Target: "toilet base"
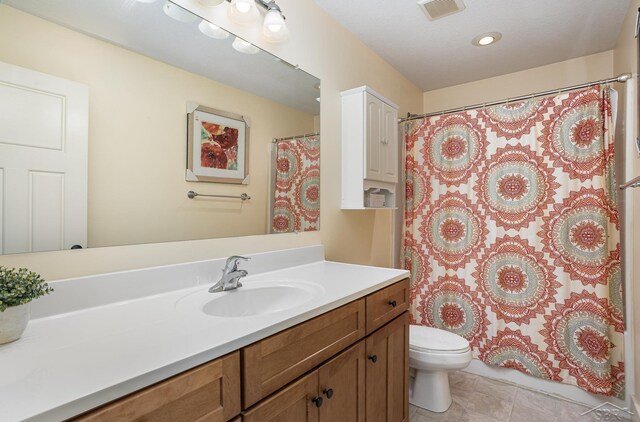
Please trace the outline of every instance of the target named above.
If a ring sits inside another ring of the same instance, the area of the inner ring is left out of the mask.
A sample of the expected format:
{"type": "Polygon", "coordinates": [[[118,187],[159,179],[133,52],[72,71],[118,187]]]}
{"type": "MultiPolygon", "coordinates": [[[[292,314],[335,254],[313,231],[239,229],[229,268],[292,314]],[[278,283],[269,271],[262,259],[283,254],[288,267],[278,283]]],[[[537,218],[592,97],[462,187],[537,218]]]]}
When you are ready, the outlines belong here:
{"type": "Polygon", "coordinates": [[[442,413],[449,409],[452,403],[452,399],[450,393],[449,380],[447,371],[435,371],[415,370],[415,377],[410,380],[411,389],[410,387],[409,402],[413,405],[433,412],[442,413]]]}

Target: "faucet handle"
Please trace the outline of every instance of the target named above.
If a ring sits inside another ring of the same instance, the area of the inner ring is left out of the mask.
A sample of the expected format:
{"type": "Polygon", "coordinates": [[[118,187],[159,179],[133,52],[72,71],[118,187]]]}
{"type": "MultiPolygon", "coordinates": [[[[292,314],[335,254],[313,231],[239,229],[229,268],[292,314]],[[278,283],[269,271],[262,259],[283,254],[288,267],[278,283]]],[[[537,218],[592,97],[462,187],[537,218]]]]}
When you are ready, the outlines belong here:
{"type": "Polygon", "coordinates": [[[246,261],[250,259],[249,257],[246,257],[235,255],[228,258],[227,258],[225,266],[225,270],[230,271],[236,271],[239,263],[239,261],[243,260],[246,261]]]}

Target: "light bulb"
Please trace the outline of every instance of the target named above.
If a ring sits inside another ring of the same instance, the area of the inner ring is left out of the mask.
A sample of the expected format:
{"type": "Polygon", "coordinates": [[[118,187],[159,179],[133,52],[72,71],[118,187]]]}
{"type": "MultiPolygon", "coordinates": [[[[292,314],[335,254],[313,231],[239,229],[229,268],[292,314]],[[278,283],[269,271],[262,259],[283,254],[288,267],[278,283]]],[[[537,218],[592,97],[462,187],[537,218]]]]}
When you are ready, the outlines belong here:
{"type": "Polygon", "coordinates": [[[251,8],[251,4],[245,1],[239,1],[235,3],[235,6],[239,12],[244,14],[249,12],[251,8]]]}
{"type": "Polygon", "coordinates": [[[502,38],[502,34],[498,32],[492,32],[488,33],[484,33],[477,36],[472,40],[472,44],[476,46],[488,46],[493,44],[497,42],[502,38]]]}
{"type": "Polygon", "coordinates": [[[205,35],[212,38],[217,39],[225,39],[229,37],[229,33],[225,30],[205,20],[202,20],[198,27],[201,32],[205,35]]]}
{"type": "Polygon", "coordinates": [[[265,17],[263,25],[263,36],[270,42],[282,42],[288,40],[288,31],[283,17],[279,9],[275,8],[269,8],[265,17]]]}
{"type": "Polygon", "coordinates": [[[483,45],[487,45],[492,43],[493,41],[494,43],[495,38],[491,36],[487,36],[482,38],[478,41],[478,44],[483,45]]]}
{"type": "Polygon", "coordinates": [[[254,0],[232,0],[230,4],[227,9],[228,17],[233,21],[239,24],[248,24],[252,23],[256,21],[259,15],[259,13],[255,4],[254,0]]]}
{"type": "Polygon", "coordinates": [[[232,47],[237,51],[246,54],[255,54],[259,52],[259,48],[248,42],[238,37],[236,37],[232,44],[232,47]]]}

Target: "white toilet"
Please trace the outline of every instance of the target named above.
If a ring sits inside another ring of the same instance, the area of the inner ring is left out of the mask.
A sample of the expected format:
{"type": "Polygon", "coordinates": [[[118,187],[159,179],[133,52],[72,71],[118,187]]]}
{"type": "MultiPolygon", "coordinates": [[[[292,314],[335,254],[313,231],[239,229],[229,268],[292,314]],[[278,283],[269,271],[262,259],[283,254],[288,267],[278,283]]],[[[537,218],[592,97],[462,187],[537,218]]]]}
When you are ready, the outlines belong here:
{"type": "Polygon", "coordinates": [[[409,340],[410,392],[409,400],[411,404],[433,412],[444,412],[449,408],[452,402],[449,385],[448,371],[462,369],[468,366],[472,358],[469,342],[459,335],[440,329],[422,326],[411,325],[409,340]]]}

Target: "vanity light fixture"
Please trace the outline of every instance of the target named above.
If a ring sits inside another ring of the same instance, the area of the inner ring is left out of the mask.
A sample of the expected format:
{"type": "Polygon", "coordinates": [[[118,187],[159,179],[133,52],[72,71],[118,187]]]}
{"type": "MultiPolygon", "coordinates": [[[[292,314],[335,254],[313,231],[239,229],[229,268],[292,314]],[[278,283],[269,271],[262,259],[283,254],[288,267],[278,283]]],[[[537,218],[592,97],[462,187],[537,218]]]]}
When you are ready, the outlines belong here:
{"type": "Polygon", "coordinates": [[[205,35],[212,38],[217,39],[225,39],[229,37],[229,32],[205,20],[202,20],[198,27],[201,32],[205,35]]]}
{"type": "Polygon", "coordinates": [[[167,0],[163,6],[163,10],[165,14],[174,19],[181,22],[187,23],[196,21],[198,18],[197,16],[185,9],[167,0]]]}
{"type": "Polygon", "coordinates": [[[263,24],[263,34],[266,40],[270,42],[285,42],[288,38],[288,29],[286,26],[280,7],[272,0],[267,7],[267,12],[263,24]]]}
{"type": "Polygon", "coordinates": [[[502,38],[502,34],[498,32],[491,32],[487,33],[483,33],[473,38],[472,44],[479,47],[486,46],[493,44],[500,40],[502,38]]]}
{"type": "Polygon", "coordinates": [[[259,52],[259,48],[248,42],[238,37],[236,37],[232,44],[232,47],[237,51],[246,54],[255,54],[259,52]]]}
{"type": "Polygon", "coordinates": [[[263,8],[266,12],[262,27],[263,35],[267,41],[275,43],[285,42],[290,34],[285,23],[285,17],[275,0],[226,0],[230,3],[227,8],[227,14],[230,20],[239,24],[252,24],[258,19],[259,13],[257,6],[263,8]]]}

